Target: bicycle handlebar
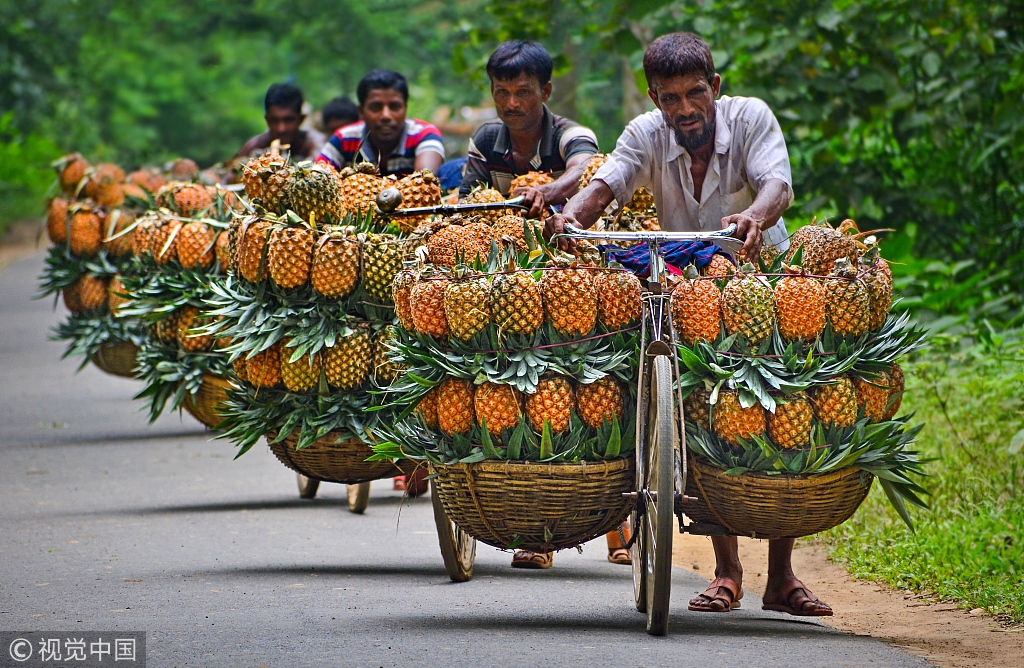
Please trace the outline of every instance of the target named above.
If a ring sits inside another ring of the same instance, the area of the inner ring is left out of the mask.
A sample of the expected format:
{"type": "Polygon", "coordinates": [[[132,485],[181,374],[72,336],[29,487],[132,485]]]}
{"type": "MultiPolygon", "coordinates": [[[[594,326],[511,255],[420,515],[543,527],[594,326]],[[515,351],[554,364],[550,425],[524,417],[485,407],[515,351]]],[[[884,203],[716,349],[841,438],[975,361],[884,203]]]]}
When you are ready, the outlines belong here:
{"type": "Polygon", "coordinates": [[[565,232],[555,237],[561,237],[581,239],[600,239],[642,242],[681,241],[702,241],[714,243],[731,253],[736,254],[742,246],[742,241],[732,236],[738,228],[734,223],[721,230],[713,232],[677,232],[655,231],[632,231],[610,232],[585,230],[566,224],[565,232]]]}

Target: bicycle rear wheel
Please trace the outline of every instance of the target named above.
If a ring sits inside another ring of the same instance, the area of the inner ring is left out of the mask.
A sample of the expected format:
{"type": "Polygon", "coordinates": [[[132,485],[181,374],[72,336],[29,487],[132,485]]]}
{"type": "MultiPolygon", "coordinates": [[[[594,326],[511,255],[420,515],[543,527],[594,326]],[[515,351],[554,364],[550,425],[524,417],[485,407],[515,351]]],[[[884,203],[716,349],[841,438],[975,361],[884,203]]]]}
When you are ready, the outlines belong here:
{"type": "Polygon", "coordinates": [[[653,361],[650,379],[648,445],[646,451],[647,463],[643,488],[639,490],[645,509],[642,525],[644,544],[642,551],[644,587],[646,597],[647,633],[654,635],[663,635],[667,632],[670,602],[672,545],[674,522],[674,454],[678,441],[677,426],[673,402],[671,365],[667,356],[656,356],[653,361]]]}
{"type": "Polygon", "coordinates": [[[371,482],[362,482],[364,483],[347,484],[346,488],[348,508],[352,513],[361,514],[365,511],[368,506],[371,482]]]}
{"type": "Polygon", "coordinates": [[[445,512],[437,490],[436,482],[431,482],[431,498],[435,523],[438,535],[439,544],[446,571],[452,582],[465,582],[471,579],[476,555],[476,540],[448,518],[445,512]]]}

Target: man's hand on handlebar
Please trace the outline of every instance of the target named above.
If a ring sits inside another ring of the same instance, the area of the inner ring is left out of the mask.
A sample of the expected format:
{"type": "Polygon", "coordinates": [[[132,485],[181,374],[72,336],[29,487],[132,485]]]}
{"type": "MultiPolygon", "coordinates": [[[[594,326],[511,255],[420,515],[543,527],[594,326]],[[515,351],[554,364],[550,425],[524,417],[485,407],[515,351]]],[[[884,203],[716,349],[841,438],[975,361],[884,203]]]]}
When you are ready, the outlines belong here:
{"type": "Polygon", "coordinates": [[[737,213],[725,217],[721,220],[723,229],[734,223],[738,227],[733,235],[736,239],[743,239],[743,244],[740,253],[746,261],[755,262],[759,255],[762,244],[762,233],[761,226],[758,220],[746,213],[737,213]]]}
{"type": "Polygon", "coordinates": [[[538,219],[540,218],[546,204],[544,195],[538,188],[528,187],[519,187],[512,192],[512,196],[523,196],[523,206],[529,207],[524,217],[531,219],[538,219]]]}
{"type": "MultiPolygon", "coordinates": [[[[572,225],[577,227],[581,227],[573,216],[559,213],[555,213],[545,218],[543,234],[545,240],[550,242],[552,238],[565,232],[566,225],[572,225]]],[[[575,243],[573,239],[562,237],[557,240],[558,247],[562,250],[568,252],[573,252],[575,249],[575,243]]]]}

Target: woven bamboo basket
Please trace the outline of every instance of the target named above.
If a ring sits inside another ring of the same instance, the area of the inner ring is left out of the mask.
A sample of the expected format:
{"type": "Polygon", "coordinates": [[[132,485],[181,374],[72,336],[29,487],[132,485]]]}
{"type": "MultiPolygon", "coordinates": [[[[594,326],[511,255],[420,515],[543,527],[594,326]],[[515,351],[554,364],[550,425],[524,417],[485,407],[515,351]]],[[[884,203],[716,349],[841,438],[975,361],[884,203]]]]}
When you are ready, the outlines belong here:
{"type": "Polygon", "coordinates": [[[622,494],[633,491],[635,480],[635,460],[631,457],[607,462],[565,464],[489,461],[470,464],[433,465],[438,493],[448,517],[465,531],[480,541],[502,549],[513,547],[542,552],[574,547],[615,529],[629,514],[633,502],[622,494]]]}
{"type": "Polygon", "coordinates": [[[210,375],[204,375],[201,386],[195,395],[186,394],[181,406],[189,413],[208,428],[214,429],[223,419],[217,408],[219,404],[227,399],[227,390],[231,387],[229,382],[224,378],[210,375]]]}
{"type": "Polygon", "coordinates": [[[796,538],[809,535],[835,527],[849,519],[864,500],[875,478],[872,474],[853,467],[826,474],[801,476],[746,473],[739,475],[727,475],[724,470],[694,458],[689,460],[687,492],[700,500],[684,502],[683,510],[691,520],[724,526],[733,534],[763,539],[796,538]]]}
{"type": "MultiPolygon", "coordinates": [[[[396,464],[388,461],[366,461],[373,453],[370,447],[357,439],[339,440],[332,432],[307,447],[297,450],[297,435],[292,435],[277,443],[270,443],[270,448],[278,459],[287,467],[309,478],[326,482],[353,484],[411,473],[416,466],[407,460],[400,461],[396,464]]],[[[275,434],[267,435],[268,441],[274,440],[275,434]]]]}
{"type": "Polygon", "coordinates": [[[107,374],[122,377],[134,377],[134,370],[136,366],[136,358],[140,348],[129,340],[120,342],[103,344],[91,359],[94,365],[107,374]]]}

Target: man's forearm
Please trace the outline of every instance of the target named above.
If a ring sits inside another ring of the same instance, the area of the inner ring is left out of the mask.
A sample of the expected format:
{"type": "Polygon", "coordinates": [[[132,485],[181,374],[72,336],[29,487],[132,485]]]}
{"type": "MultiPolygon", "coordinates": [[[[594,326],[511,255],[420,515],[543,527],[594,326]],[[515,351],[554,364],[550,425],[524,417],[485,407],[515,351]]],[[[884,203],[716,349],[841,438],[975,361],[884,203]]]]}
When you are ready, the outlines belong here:
{"type": "Polygon", "coordinates": [[[546,203],[552,205],[560,205],[565,203],[577,193],[579,183],[586,166],[586,162],[568,166],[564,173],[555,181],[538,188],[543,195],[546,203]]]}
{"type": "Polygon", "coordinates": [[[746,213],[757,220],[761,229],[765,230],[775,225],[783,213],[790,206],[789,189],[786,183],[778,179],[769,179],[759,191],[754,201],[748,209],[746,213]]]}
{"type": "Polygon", "coordinates": [[[570,199],[563,211],[566,217],[574,220],[585,229],[589,229],[601,216],[610,203],[614,200],[614,196],[610,188],[602,181],[592,180],[588,186],[570,199]]]}

